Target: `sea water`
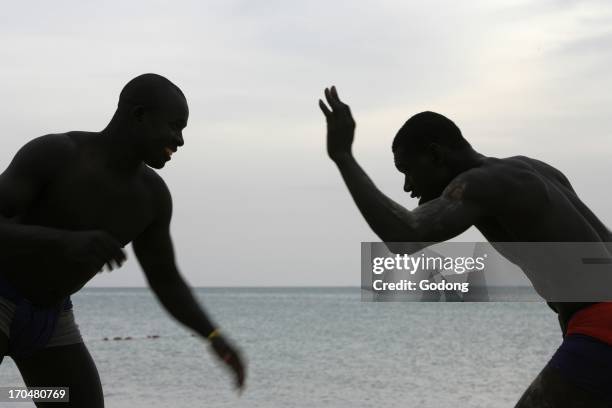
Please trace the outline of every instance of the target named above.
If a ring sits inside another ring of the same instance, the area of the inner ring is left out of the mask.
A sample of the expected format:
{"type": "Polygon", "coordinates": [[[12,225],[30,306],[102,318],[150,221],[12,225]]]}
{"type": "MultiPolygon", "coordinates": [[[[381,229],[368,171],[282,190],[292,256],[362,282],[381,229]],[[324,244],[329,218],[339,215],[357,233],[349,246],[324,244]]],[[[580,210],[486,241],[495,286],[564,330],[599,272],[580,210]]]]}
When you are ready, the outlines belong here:
{"type": "MultiPolygon", "coordinates": [[[[90,288],[73,296],[75,315],[86,344],[98,367],[107,407],[269,407],[420,407],[424,408],[467,407],[511,407],[558,347],[562,337],[555,315],[543,302],[510,302],[468,303],[363,302],[358,288],[225,288],[195,289],[196,295],[225,333],[240,347],[248,362],[247,388],[240,396],[233,390],[230,374],[216,362],[205,343],[173,320],[157,301],[150,290],[142,288],[90,288]],[[129,340],[111,340],[116,337],[133,337],[129,340]]],[[[14,362],[6,357],[0,368],[0,386],[24,386],[14,362]]],[[[29,407],[32,403],[4,404],[8,406],[29,407]]]]}

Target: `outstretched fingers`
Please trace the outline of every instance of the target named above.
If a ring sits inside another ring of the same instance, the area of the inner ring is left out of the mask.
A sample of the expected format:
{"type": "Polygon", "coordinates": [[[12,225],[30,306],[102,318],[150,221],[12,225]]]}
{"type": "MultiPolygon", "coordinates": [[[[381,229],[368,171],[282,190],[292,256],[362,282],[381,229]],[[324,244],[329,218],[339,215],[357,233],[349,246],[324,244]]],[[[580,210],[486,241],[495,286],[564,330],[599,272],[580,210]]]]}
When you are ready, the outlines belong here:
{"type": "Polygon", "coordinates": [[[337,93],[335,97],[334,94],[335,92],[331,91],[335,88],[333,86],[330,88],[325,88],[324,94],[327,102],[332,109],[332,110],[336,110],[341,106],[338,99],[337,98],[337,93]]]}
{"type": "Polygon", "coordinates": [[[333,111],[344,110],[348,109],[348,105],[341,101],[339,97],[337,89],[334,85],[329,88],[325,88],[324,92],[326,101],[333,111]]]}
{"type": "Polygon", "coordinates": [[[328,118],[331,113],[330,109],[327,106],[320,98],[319,100],[319,106],[326,118],[328,118]]]}
{"type": "Polygon", "coordinates": [[[346,120],[353,121],[351,111],[349,106],[340,100],[337,89],[334,85],[329,88],[325,88],[324,93],[327,104],[319,98],[319,106],[328,121],[334,119],[334,121],[339,120],[346,120]]]}
{"type": "Polygon", "coordinates": [[[335,86],[332,86],[330,91],[331,95],[334,99],[340,106],[345,105],[340,99],[338,95],[337,90],[335,86]]]}
{"type": "Polygon", "coordinates": [[[321,99],[319,99],[319,106],[323,112],[326,117],[333,113],[338,107],[337,102],[332,95],[330,88],[324,88],[324,97],[327,104],[321,99]]]}

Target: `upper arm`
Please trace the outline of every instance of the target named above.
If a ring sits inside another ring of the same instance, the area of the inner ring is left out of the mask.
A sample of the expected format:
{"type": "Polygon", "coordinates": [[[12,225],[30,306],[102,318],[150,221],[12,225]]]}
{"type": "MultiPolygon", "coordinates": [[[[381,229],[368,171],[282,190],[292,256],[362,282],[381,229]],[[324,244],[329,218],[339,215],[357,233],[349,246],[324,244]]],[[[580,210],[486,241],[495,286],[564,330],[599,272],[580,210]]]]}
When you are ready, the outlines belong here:
{"type": "Polygon", "coordinates": [[[170,224],[172,213],[172,205],[171,196],[166,185],[160,177],[155,174],[152,187],[153,191],[152,198],[155,208],[155,214],[153,220],[137,238],[133,242],[133,246],[134,252],[149,282],[153,289],[162,285],[177,277],[178,273],[175,263],[174,252],[170,232],[170,224]]]}
{"type": "Polygon", "coordinates": [[[440,197],[417,208],[414,212],[415,222],[420,233],[422,241],[429,242],[439,242],[447,240],[456,236],[462,233],[477,222],[486,212],[485,200],[472,197],[466,192],[469,181],[461,178],[452,181],[440,197]]]}
{"type": "Polygon", "coordinates": [[[49,181],[57,172],[60,165],[65,162],[70,152],[69,142],[67,137],[59,135],[47,135],[32,140],[22,147],[17,153],[5,171],[0,176],[0,215],[10,218],[25,213],[49,181]]]}

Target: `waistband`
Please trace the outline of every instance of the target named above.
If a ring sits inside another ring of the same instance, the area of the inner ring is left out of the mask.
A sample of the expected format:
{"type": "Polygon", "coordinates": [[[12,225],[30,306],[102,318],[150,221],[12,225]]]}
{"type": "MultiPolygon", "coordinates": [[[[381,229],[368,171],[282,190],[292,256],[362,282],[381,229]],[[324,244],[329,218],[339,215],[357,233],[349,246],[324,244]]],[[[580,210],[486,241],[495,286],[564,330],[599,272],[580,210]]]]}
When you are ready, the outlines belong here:
{"type": "Polygon", "coordinates": [[[578,311],[573,315],[568,324],[566,335],[580,334],[589,336],[607,344],[612,346],[612,302],[604,302],[594,304],[578,311]]]}

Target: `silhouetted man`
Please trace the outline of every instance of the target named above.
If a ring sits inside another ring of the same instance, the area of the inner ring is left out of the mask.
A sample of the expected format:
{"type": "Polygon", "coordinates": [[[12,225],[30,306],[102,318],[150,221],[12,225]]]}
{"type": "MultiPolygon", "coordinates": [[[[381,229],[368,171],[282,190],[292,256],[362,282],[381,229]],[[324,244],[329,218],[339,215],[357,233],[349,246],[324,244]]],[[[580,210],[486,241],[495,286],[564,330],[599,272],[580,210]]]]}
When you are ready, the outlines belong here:
{"type": "Polygon", "coordinates": [[[69,296],[77,291],[106,265],[111,269],[120,266],[126,258],[122,248],[130,242],[152,290],[171,315],[209,341],[215,353],[234,373],[237,387],[243,387],[245,370],[239,354],[222,336],[199,305],[177,269],[169,230],[172,211],[171,196],[163,180],[152,168],[160,170],[183,143],[182,131],[188,121],[188,106],[182,91],[163,76],[147,74],[132,79],[121,92],[117,110],[107,127],[100,132],[76,131],[39,137],[22,147],[0,178],[0,235],[2,267],[0,273],[0,356],[9,355],[14,359],[27,386],[69,386],[70,407],[103,407],[103,395],[97,370],[75,324],[69,296]]]}
{"type": "MultiPolygon", "coordinates": [[[[319,105],[327,120],[327,152],[336,164],[356,204],[373,231],[386,243],[407,242],[414,252],[423,247],[418,244],[446,241],[474,225],[490,242],[590,242],[609,258],[604,242],[611,241],[609,231],[577,196],[566,177],[558,170],[540,161],[521,156],[501,159],[483,156],[474,150],[454,123],[442,115],[431,112],[422,112],[410,118],[397,133],[392,146],[396,168],[405,175],[404,190],[419,198],[419,206],[413,211],[407,210],[381,193],[354,159],[351,150],[355,126],[349,107],[339,99],[336,88],[324,89],[328,106],[320,99],[319,105]]],[[[564,335],[563,343],[551,360],[533,382],[518,403],[516,407],[611,407],[612,400],[612,303],[578,303],[548,302],[558,312],[564,335]]],[[[522,268],[537,289],[555,285],[555,271],[546,264],[554,261],[551,257],[527,258],[521,253],[512,253],[503,246],[494,246],[504,256],[522,268]]]]}

